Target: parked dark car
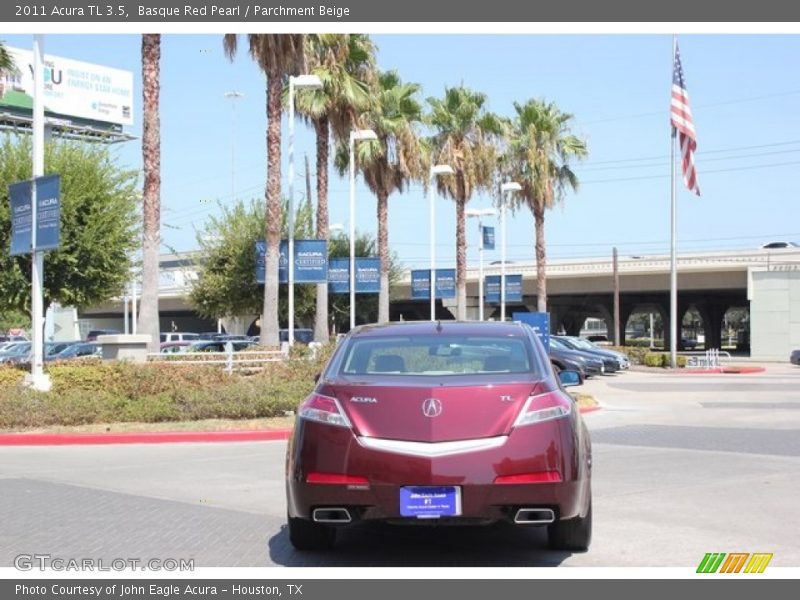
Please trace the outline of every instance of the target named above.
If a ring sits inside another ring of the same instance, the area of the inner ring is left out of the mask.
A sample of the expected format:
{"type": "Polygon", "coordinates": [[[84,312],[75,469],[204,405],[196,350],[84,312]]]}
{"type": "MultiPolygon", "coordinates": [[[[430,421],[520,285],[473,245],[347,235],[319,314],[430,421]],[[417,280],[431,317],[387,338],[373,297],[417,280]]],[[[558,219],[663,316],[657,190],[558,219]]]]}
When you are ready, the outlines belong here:
{"type": "Polygon", "coordinates": [[[698,343],[696,339],[690,338],[682,338],[680,344],[682,349],[690,351],[694,350],[697,346],[698,343]]]}
{"type": "Polygon", "coordinates": [[[18,342],[5,349],[0,355],[0,364],[17,364],[30,362],[31,352],[32,346],[31,342],[18,342]]]}
{"type": "Polygon", "coordinates": [[[556,373],[566,370],[573,370],[579,372],[582,378],[585,379],[592,376],[601,374],[602,363],[599,361],[591,361],[587,363],[587,361],[578,357],[571,353],[554,348],[550,345],[549,354],[551,363],[556,373]]]}
{"type": "Polygon", "coordinates": [[[81,359],[96,358],[102,358],[102,346],[95,342],[82,342],[70,345],[57,354],[52,354],[45,356],[45,361],[55,361],[81,359]]]}
{"type": "Polygon", "coordinates": [[[201,341],[190,344],[185,350],[187,352],[226,352],[226,345],[228,341],[230,341],[233,347],[234,352],[240,351],[252,347],[256,346],[256,344],[249,340],[218,340],[216,341],[201,341]]]}
{"type": "Polygon", "coordinates": [[[790,361],[792,364],[800,366],[800,349],[793,351],[790,356],[790,361]]]}
{"type": "Polygon", "coordinates": [[[160,343],[160,353],[171,354],[182,352],[193,343],[189,341],[171,341],[169,342],[164,342],[160,343]]]}
{"type": "Polygon", "coordinates": [[[568,370],[556,377],[541,342],[531,328],[518,323],[488,322],[395,323],[356,327],[341,341],[311,394],[299,405],[295,426],[287,448],[286,477],[289,541],[299,551],[333,547],[339,529],[361,521],[417,526],[478,525],[504,521],[515,526],[547,526],[549,543],[556,550],[587,551],[591,537],[591,447],[589,435],[573,399],[564,390],[564,386],[578,384],[579,374],[568,370]]]}
{"type": "Polygon", "coordinates": [[[79,339],[74,341],[48,342],[44,344],[44,353],[45,357],[57,354],[63,351],[70,346],[77,344],[82,343],[79,339]]]}
{"type": "Polygon", "coordinates": [[[572,360],[584,361],[587,366],[587,375],[604,374],[616,371],[618,367],[615,359],[598,356],[591,353],[573,349],[555,337],[556,336],[550,336],[550,344],[551,356],[553,356],[553,350],[559,351],[562,356],[566,352],[572,360]],[[591,365],[592,369],[588,368],[591,365]]]}
{"type": "Polygon", "coordinates": [[[616,366],[615,370],[629,369],[629,358],[624,354],[619,352],[608,350],[595,346],[590,342],[578,337],[564,336],[556,336],[556,339],[566,345],[570,348],[576,350],[586,352],[594,356],[612,360],[616,362],[616,366]]]}
{"type": "MultiPolygon", "coordinates": [[[[314,333],[312,329],[296,329],[294,331],[294,336],[295,342],[306,344],[308,344],[314,341],[314,333]]],[[[289,333],[288,329],[281,329],[279,332],[279,338],[281,342],[288,342],[289,338],[289,333]]]]}

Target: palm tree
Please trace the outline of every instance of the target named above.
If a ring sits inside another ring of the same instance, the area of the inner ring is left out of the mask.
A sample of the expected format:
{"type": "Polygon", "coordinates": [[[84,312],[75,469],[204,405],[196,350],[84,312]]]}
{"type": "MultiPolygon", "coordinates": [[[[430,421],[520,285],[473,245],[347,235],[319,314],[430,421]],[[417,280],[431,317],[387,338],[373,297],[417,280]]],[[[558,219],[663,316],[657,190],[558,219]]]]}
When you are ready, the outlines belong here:
{"type": "MultiPolygon", "coordinates": [[[[299,90],[296,99],[298,112],[313,124],[316,135],[317,213],[316,233],[318,239],[328,239],[328,169],[331,130],[338,141],[347,138],[359,114],[371,105],[370,85],[375,78],[375,48],[369,37],[362,34],[316,34],[308,36],[306,49],[311,70],[324,83],[321,90],[299,90]]],[[[328,284],[317,284],[316,298],[315,341],[324,343],[328,341],[328,284]]]]}
{"type": "Polygon", "coordinates": [[[138,332],[151,336],[149,347],[150,352],[158,352],[160,336],[158,296],[160,236],[160,126],[159,107],[160,85],[160,34],[143,34],[141,50],[142,58],[143,100],[143,135],[142,146],[144,175],[143,194],[142,300],[138,321],[138,332]]]}
{"type": "Polygon", "coordinates": [[[495,168],[497,154],[496,143],[504,131],[502,119],[485,109],[487,96],[462,86],[447,88],[443,99],[429,98],[431,112],[427,119],[435,131],[431,141],[434,162],[451,165],[455,175],[437,179],[439,191],[456,202],[456,224],[457,319],[462,320],[466,319],[466,260],[465,207],[475,192],[481,189],[490,189],[495,168]]]}
{"type": "Polygon", "coordinates": [[[579,185],[578,178],[570,167],[570,161],[585,158],[588,154],[586,142],[569,132],[573,115],[561,112],[555,103],[533,98],[524,104],[514,103],[516,114],[513,121],[506,166],[509,176],[521,184],[522,189],[515,200],[516,204],[525,203],[533,214],[535,225],[535,250],[537,266],[537,310],[545,313],[547,308],[545,235],[544,231],[545,211],[563,200],[567,189],[577,190],[579,185]]]}
{"type": "MultiPolygon", "coordinates": [[[[418,84],[403,83],[396,70],[379,73],[375,92],[375,103],[358,122],[358,127],[371,129],[377,134],[377,140],[360,142],[357,147],[357,162],[367,185],[377,198],[378,252],[381,262],[378,322],[383,323],[389,320],[390,257],[388,231],[388,200],[391,193],[404,191],[410,181],[420,178],[423,169],[422,146],[417,130],[422,121],[422,107],[416,96],[421,89],[418,84]]],[[[348,145],[342,141],[337,152],[337,166],[343,174],[348,168],[348,145]]]]}
{"type": "Polygon", "coordinates": [[[15,64],[13,59],[8,51],[2,41],[0,41],[0,75],[13,71],[15,67],[15,64]]]}
{"type": "MultiPolygon", "coordinates": [[[[261,341],[266,345],[275,346],[279,345],[278,298],[278,267],[282,212],[281,205],[281,136],[282,90],[286,77],[305,70],[305,34],[248,34],[249,54],[267,76],[267,180],[265,193],[267,209],[265,216],[267,251],[265,262],[266,272],[263,309],[261,319],[261,341]]],[[[238,38],[236,34],[225,34],[223,43],[228,59],[233,60],[238,48],[238,38]]]]}

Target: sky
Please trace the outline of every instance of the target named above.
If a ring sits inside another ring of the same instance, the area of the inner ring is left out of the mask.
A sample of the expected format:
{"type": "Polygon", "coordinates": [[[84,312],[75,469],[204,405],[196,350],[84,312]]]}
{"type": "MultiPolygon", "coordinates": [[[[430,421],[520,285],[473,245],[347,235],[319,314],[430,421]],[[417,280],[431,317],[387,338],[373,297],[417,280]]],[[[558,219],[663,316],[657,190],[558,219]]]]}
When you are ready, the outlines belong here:
{"type": "MultiPolygon", "coordinates": [[[[546,234],[549,259],[610,257],[615,245],[622,256],[662,254],[669,252],[669,104],[671,81],[671,35],[593,34],[551,35],[375,34],[380,69],[397,69],[403,80],[422,84],[421,99],[442,96],[446,87],[464,84],[487,95],[489,110],[511,117],[514,103],[542,97],[574,115],[573,132],[586,139],[590,157],[574,166],[582,185],[576,193],[568,193],[562,205],[547,213],[546,234]]],[[[693,196],[678,182],[678,252],[754,248],[775,239],[800,241],[800,205],[798,199],[800,156],[800,35],[736,35],[680,35],[681,56],[695,120],[698,148],[696,159],[701,198],[693,196]]],[[[236,199],[262,198],[266,175],[265,78],[243,49],[232,63],[224,56],[220,35],[168,34],[162,35],[161,78],[162,189],[162,235],[165,251],[196,249],[196,236],[207,218],[236,199]],[[225,93],[234,90],[245,94],[237,101],[226,99],[225,93]]],[[[113,146],[121,164],[141,169],[141,82],[140,35],[45,35],[45,53],[134,71],[134,125],[127,130],[139,139],[113,146]]],[[[428,197],[419,183],[389,199],[390,246],[407,268],[428,266],[428,197]]],[[[534,260],[533,218],[527,208],[508,216],[507,249],[509,261],[534,260]]],[[[438,267],[455,266],[455,204],[440,196],[435,202],[438,267]]],[[[299,203],[305,196],[305,154],[315,172],[314,131],[297,119],[295,197],[299,203]]],[[[349,227],[348,182],[330,169],[330,222],[349,227]]],[[[375,198],[360,182],[357,188],[356,228],[374,233],[377,227],[375,198]]],[[[477,223],[467,220],[468,262],[476,265],[478,240],[477,223]]],[[[31,49],[33,36],[0,34],[6,45],[31,49]]],[[[284,115],[283,190],[288,194],[286,138],[287,128],[284,115]]],[[[490,197],[478,194],[469,204],[472,209],[492,206],[490,197]]],[[[486,262],[500,259],[499,232],[497,250],[485,252],[486,262]]]]}

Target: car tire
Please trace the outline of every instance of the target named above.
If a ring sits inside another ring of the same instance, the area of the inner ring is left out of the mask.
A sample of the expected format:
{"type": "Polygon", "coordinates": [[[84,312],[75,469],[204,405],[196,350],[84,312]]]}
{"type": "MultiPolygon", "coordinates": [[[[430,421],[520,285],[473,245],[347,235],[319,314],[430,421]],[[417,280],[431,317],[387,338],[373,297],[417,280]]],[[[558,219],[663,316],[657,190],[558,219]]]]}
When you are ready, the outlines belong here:
{"type": "Polygon", "coordinates": [[[336,531],[334,528],[314,522],[309,520],[297,518],[287,518],[290,542],[295,549],[303,551],[323,550],[333,548],[336,538],[336,531]]]}
{"type": "Polygon", "coordinates": [[[590,498],[589,507],[586,516],[561,521],[557,521],[548,526],[548,540],[550,548],[554,550],[558,550],[576,552],[584,552],[588,550],[591,541],[592,527],[592,504],[590,498]]]}

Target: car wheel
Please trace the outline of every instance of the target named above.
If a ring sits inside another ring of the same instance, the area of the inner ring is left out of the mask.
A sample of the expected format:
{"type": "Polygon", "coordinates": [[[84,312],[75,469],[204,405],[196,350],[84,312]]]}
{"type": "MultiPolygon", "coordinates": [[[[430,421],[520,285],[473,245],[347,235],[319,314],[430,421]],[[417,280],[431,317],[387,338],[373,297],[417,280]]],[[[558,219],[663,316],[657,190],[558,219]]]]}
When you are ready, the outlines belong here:
{"type": "Polygon", "coordinates": [[[556,550],[579,552],[584,552],[588,550],[591,541],[592,525],[592,504],[590,499],[588,510],[586,516],[556,522],[548,526],[548,540],[550,548],[556,550]]]}
{"type": "Polygon", "coordinates": [[[290,543],[298,550],[322,550],[332,548],[335,543],[336,535],[336,530],[325,525],[319,524],[309,520],[297,518],[287,518],[290,543]]]}

